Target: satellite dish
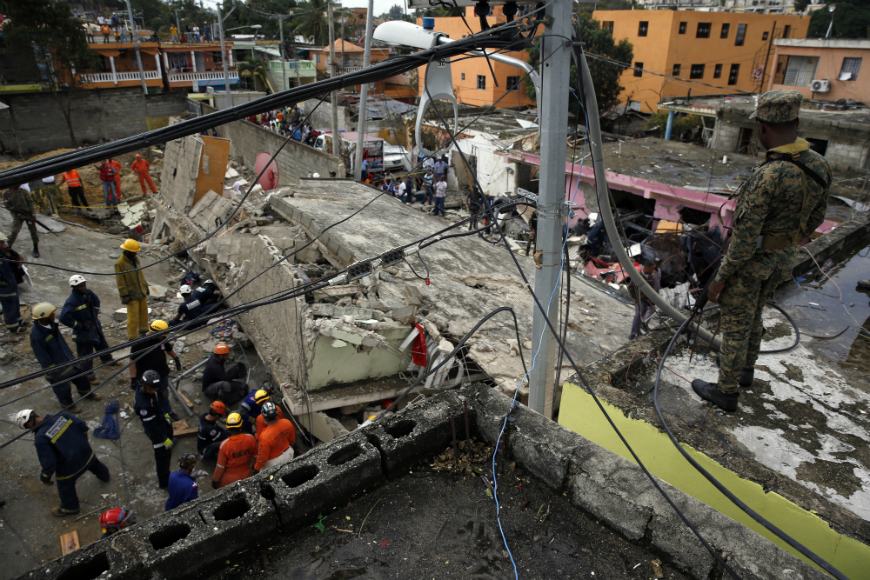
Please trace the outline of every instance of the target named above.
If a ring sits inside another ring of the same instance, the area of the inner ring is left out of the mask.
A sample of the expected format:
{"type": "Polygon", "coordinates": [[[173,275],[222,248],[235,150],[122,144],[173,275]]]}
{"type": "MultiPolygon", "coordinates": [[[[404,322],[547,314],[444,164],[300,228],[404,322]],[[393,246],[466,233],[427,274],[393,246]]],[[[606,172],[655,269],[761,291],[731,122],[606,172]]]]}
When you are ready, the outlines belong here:
{"type": "Polygon", "coordinates": [[[270,153],[262,152],[257,155],[255,166],[255,172],[258,176],[262,172],[258,182],[264,190],[270,190],[276,188],[278,185],[279,172],[277,164],[272,158],[270,153]],[[263,171],[264,167],[267,170],[263,171]]]}

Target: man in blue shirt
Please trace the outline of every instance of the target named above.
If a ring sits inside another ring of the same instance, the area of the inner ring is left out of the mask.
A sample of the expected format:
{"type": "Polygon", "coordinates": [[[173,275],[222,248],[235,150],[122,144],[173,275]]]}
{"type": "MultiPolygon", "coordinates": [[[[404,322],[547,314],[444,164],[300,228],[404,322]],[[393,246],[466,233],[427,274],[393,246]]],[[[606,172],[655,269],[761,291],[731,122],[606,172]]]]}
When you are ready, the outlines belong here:
{"type": "Polygon", "coordinates": [[[40,480],[46,485],[54,485],[53,476],[57,482],[57,487],[61,502],[60,507],[52,509],[52,514],[58,517],[78,513],[80,506],[75,486],[77,479],[86,471],[91,471],[100,481],[107,482],[111,480],[108,469],[96,456],[89,444],[87,433],[89,429],[84,421],[67,413],[61,412],[43,419],[31,409],[25,409],[16,414],[16,422],[21,429],[32,429],[39,462],[41,467],[40,480]]]}
{"type": "Polygon", "coordinates": [[[192,471],[200,457],[193,453],[185,453],[179,457],[178,462],[179,470],[171,473],[169,477],[169,484],[168,489],[169,497],[166,502],[164,510],[169,511],[183,504],[198,498],[198,487],[195,481],[192,471]]]}

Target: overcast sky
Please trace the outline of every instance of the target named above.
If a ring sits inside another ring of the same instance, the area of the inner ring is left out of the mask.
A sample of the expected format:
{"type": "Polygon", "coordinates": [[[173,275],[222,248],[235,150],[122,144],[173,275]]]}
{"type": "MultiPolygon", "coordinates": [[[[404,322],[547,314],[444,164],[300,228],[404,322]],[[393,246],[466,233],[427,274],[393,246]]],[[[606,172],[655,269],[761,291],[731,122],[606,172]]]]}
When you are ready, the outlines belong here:
{"type": "MultiPolygon", "coordinates": [[[[374,13],[376,17],[387,12],[393,5],[397,4],[404,8],[405,4],[405,0],[374,0],[374,13]]],[[[368,7],[368,0],[341,0],[342,7],[368,7]]],[[[204,4],[213,7],[217,6],[222,3],[218,0],[203,0],[204,4]]]]}

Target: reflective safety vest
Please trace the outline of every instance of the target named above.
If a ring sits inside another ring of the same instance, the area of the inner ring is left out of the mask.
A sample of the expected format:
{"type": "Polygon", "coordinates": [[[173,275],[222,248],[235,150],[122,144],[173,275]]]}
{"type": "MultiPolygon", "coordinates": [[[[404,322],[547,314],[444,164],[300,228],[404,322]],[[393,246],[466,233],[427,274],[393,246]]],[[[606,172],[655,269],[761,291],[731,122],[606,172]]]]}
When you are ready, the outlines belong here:
{"type": "Polygon", "coordinates": [[[81,187],[81,181],[79,175],[75,169],[63,173],[64,180],[67,182],[68,187],[81,187]]]}

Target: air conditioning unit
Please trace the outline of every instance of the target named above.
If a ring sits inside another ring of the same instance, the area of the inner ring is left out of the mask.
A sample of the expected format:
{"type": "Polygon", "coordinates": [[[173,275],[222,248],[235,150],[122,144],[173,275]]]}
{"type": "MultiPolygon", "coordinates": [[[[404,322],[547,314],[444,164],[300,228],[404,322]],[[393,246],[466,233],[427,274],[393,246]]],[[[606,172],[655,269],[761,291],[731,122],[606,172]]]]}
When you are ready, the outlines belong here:
{"type": "Polygon", "coordinates": [[[829,91],[829,80],[815,79],[817,80],[812,80],[810,87],[812,92],[818,92],[823,93],[829,91]]]}

